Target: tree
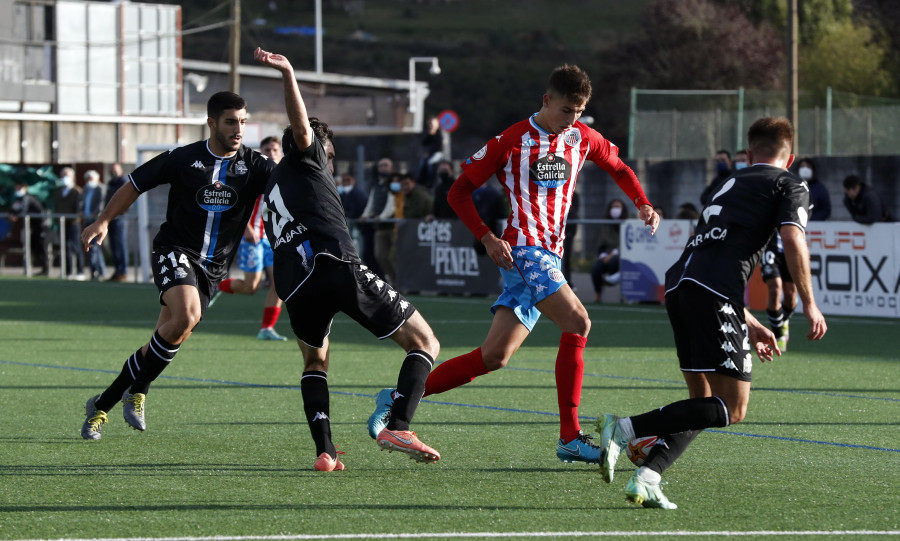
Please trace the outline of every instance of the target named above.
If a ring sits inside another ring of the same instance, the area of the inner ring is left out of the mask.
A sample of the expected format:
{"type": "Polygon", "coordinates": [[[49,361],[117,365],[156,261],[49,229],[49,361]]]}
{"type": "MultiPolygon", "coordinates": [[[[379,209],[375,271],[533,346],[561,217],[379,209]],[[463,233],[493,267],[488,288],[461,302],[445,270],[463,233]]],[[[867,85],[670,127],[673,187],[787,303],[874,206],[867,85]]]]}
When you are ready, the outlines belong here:
{"type": "Polygon", "coordinates": [[[711,0],[658,0],[648,5],[644,13],[642,29],[639,35],[619,48],[617,65],[622,67],[621,79],[628,81],[629,85],[668,89],[716,89],[746,87],[764,89],[779,87],[784,75],[784,52],[780,35],[768,23],[752,24],[737,6],[717,3],[711,0]]]}
{"type": "MultiPolygon", "coordinates": [[[[828,26],[838,23],[846,23],[851,21],[853,13],[853,0],[802,0],[798,2],[799,40],[801,45],[812,43],[828,26]]],[[[715,0],[720,4],[736,5],[751,21],[757,24],[765,22],[780,30],[786,29],[787,15],[787,2],[783,0],[715,0]]]]}
{"type": "Polygon", "coordinates": [[[815,91],[823,91],[828,87],[861,95],[880,96],[888,95],[894,88],[891,73],[887,70],[885,61],[886,49],[875,40],[873,32],[867,25],[849,22],[831,24],[821,29],[815,39],[808,46],[801,48],[800,67],[801,89],[815,91]]]}

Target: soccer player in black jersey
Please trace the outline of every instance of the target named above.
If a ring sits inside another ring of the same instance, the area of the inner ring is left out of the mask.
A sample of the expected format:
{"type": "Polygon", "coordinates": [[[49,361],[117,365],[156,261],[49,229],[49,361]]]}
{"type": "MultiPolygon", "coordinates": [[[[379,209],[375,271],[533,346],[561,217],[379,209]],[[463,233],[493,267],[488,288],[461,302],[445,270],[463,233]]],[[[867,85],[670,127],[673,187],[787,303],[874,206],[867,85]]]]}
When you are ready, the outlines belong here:
{"type": "Polygon", "coordinates": [[[105,239],[110,221],[127,210],[142,193],[162,184],[170,184],[166,218],[153,242],[152,265],[154,280],[160,292],[159,301],[162,306],[155,330],[149,342],[138,349],[128,358],[120,373],[106,390],[87,400],[82,435],[85,439],[99,439],[111,407],[121,399],[126,422],[137,430],[145,430],[145,402],[150,384],[167,367],[201,319],[218,284],[225,277],[255,201],[263,191],[275,164],[259,153],[241,145],[247,117],[246,103],[239,95],[229,92],[218,92],[209,99],[207,124],[212,135],[208,138],[161,154],[137,168],[113,197],[95,222],[83,230],[81,241],[86,252],[92,244],[99,245],[105,239]]]}
{"type": "Polygon", "coordinates": [[[666,307],[673,330],[678,358],[691,398],[636,416],[619,418],[608,413],[597,420],[604,455],[601,461],[601,475],[610,483],[620,450],[636,437],[663,436],[666,444],[653,447],[644,466],[637,469],[625,487],[626,498],[645,507],[676,508],[659,490],[661,475],[681,454],[702,429],[739,423],[746,414],[751,385],[752,349],[764,363],[780,353],[773,333],[752,316],[742,302],[748,279],[775,230],[781,233],[786,260],[811,327],[807,340],[822,339],[828,327],[813,297],[808,251],[804,232],[809,212],[809,190],[805,181],[787,171],[794,157],[790,152],[794,129],[785,118],[761,118],[748,131],[749,153],[752,166],[736,172],[714,191],[680,259],[666,272],[666,307]]]}
{"type": "Polygon", "coordinates": [[[290,63],[284,56],[267,52],[257,48],[255,58],[260,62],[281,72],[284,84],[285,102],[290,124],[283,136],[284,157],[273,173],[266,188],[264,217],[266,233],[274,251],[274,276],[277,293],[283,299],[305,363],[301,381],[304,409],[316,448],[315,469],[321,471],[344,470],[331,437],[328,383],[329,349],[328,336],[334,315],[342,311],[380,339],[389,337],[401,346],[406,353],[398,379],[391,416],[386,428],[378,435],[377,442],[382,449],[403,451],[419,462],[435,462],[440,459],[439,453],[421,442],[408,427],[424,391],[425,381],[439,351],[439,343],[426,321],[404,297],[363,265],[353,243],[333,177],[334,146],[332,133],[326,124],[314,118],[309,118],[290,63]]]}

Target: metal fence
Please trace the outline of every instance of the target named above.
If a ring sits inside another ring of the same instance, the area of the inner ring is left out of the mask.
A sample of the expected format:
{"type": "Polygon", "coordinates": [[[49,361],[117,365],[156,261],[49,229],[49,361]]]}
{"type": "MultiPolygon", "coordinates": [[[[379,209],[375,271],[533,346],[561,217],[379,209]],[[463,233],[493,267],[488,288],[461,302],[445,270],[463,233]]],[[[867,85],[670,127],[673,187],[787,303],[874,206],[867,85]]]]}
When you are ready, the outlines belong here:
{"type": "MultiPolygon", "coordinates": [[[[629,158],[672,159],[710,158],[719,149],[734,151],[746,147],[746,130],[756,119],[766,116],[784,116],[786,109],[784,92],[741,90],[658,90],[632,89],[628,154],[629,158]]],[[[821,95],[801,95],[798,125],[798,147],[794,154],[819,156],[894,155],[900,147],[900,101],[834,91],[830,88],[821,95]]]]}

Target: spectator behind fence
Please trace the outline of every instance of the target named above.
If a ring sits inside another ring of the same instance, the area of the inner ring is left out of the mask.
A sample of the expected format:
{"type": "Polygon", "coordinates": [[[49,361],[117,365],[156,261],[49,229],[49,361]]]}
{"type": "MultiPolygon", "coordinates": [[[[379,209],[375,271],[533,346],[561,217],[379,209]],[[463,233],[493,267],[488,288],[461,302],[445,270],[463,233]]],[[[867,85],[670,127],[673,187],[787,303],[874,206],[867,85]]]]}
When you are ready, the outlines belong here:
{"type": "Polygon", "coordinates": [[[800,160],[797,173],[803,180],[807,181],[810,192],[810,221],[826,221],[831,215],[832,210],[830,196],[826,186],[819,180],[817,176],[814,162],[808,158],[800,160]]]}
{"type": "MultiPolygon", "coordinates": [[[[602,302],[602,290],[605,285],[614,285],[619,283],[620,276],[619,271],[620,266],[619,247],[619,234],[620,224],[611,224],[607,223],[600,225],[599,234],[598,256],[592,267],[591,276],[595,291],[595,302],[602,302]]],[[[621,221],[628,218],[623,201],[617,198],[610,200],[604,219],[621,221]]]]}
{"type": "Polygon", "coordinates": [[[748,154],[746,150],[740,150],[735,153],[733,164],[733,171],[735,172],[743,169],[749,166],[749,158],[748,154]]]}
{"type": "Polygon", "coordinates": [[[368,197],[366,193],[358,187],[355,177],[349,173],[345,173],[339,177],[340,183],[337,187],[344,210],[345,216],[351,220],[355,220],[361,216],[368,202],[368,197]]]}
{"type": "Polygon", "coordinates": [[[366,265],[384,279],[384,271],[381,267],[377,257],[376,238],[376,231],[384,228],[391,230],[393,224],[377,224],[371,223],[383,215],[393,216],[393,198],[390,194],[389,188],[390,176],[393,172],[393,163],[390,158],[384,157],[379,159],[375,168],[375,174],[370,186],[367,204],[359,219],[359,228],[362,239],[362,250],[361,257],[366,265]],[[390,198],[391,202],[389,209],[387,204],[390,198]]]}
{"type": "MultiPolygon", "coordinates": [[[[451,207],[447,198],[451,187],[456,178],[451,161],[443,160],[437,165],[435,185],[433,191],[433,204],[432,217],[439,219],[457,219],[458,217],[451,207]]],[[[482,245],[479,241],[477,244],[482,245]]]]}
{"type": "Polygon", "coordinates": [[[417,174],[415,178],[417,184],[427,189],[431,189],[435,182],[436,167],[443,158],[442,146],[443,146],[442,134],[439,119],[435,116],[428,118],[426,132],[421,143],[422,149],[422,153],[417,174]]]}
{"type": "MultiPolygon", "coordinates": [[[[28,193],[28,186],[23,183],[17,183],[14,188],[14,195],[10,211],[9,219],[13,223],[23,221],[26,216],[30,217],[29,226],[30,234],[28,239],[22,238],[23,243],[28,242],[30,246],[31,256],[41,269],[39,275],[48,275],[49,271],[45,239],[44,208],[36,196],[28,193]]],[[[24,236],[24,222],[21,231],[24,236]]]]}
{"type": "Polygon", "coordinates": [[[701,195],[700,200],[702,206],[706,206],[713,194],[715,189],[732,174],[732,162],[730,153],[723,149],[716,152],[715,157],[715,167],[716,173],[710,180],[701,195]]]}
{"type": "Polygon", "coordinates": [[[883,204],[878,194],[871,188],[861,181],[857,175],[849,175],[844,179],[843,184],[845,192],[844,205],[850,213],[854,221],[864,224],[870,224],[883,221],[893,221],[890,212],[883,204]]]}
{"type": "Polygon", "coordinates": [[[700,215],[698,210],[694,204],[689,202],[681,204],[675,218],[680,219],[698,220],[700,215]]]}
{"type": "MultiPolygon", "coordinates": [[[[104,189],[99,173],[95,170],[89,170],[84,174],[85,184],[83,192],[83,199],[82,220],[85,227],[94,222],[97,218],[103,206],[104,189]]],[[[90,280],[99,280],[105,279],[106,271],[106,265],[102,246],[94,245],[90,247],[89,256],[90,280]]]]}
{"type": "Polygon", "coordinates": [[[87,280],[84,271],[84,255],[80,247],[81,227],[80,218],[76,217],[81,215],[83,202],[81,188],[76,185],[74,168],[64,167],[61,171],[60,177],[63,183],[56,193],[54,209],[55,213],[70,215],[65,218],[65,231],[60,233],[65,234],[65,247],[66,255],[65,259],[67,278],[77,280],[87,280]]]}
{"type": "MultiPolygon", "coordinates": [[[[108,229],[109,246],[111,250],[114,267],[114,272],[108,281],[123,282],[127,281],[127,269],[128,253],[126,220],[121,217],[117,217],[109,222],[108,229]]],[[[107,185],[106,195],[104,206],[108,205],[111,198],[127,181],[123,174],[122,166],[117,162],[110,166],[109,172],[111,177],[107,185]]]]}
{"type": "Polygon", "coordinates": [[[418,185],[412,175],[407,173],[401,176],[401,192],[403,196],[402,217],[408,219],[421,219],[427,217],[432,212],[433,206],[433,200],[429,192],[425,187],[418,185]]]}

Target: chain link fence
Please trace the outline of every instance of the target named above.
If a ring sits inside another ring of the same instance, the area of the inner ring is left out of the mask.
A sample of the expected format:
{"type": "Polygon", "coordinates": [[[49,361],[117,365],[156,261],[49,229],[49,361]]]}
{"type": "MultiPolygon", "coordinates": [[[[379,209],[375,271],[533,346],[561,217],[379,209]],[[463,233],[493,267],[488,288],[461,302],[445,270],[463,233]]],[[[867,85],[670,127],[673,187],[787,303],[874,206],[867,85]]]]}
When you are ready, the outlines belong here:
{"type": "MultiPolygon", "coordinates": [[[[756,119],[766,116],[784,116],[787,109],[785,91],[740,90],[662,90],[632,89],[628,154],[629,158],[672,159],[708,158],[720,149],[734,151],[746,147],[746,130],[756,119]]],[[[799,101],[798,144],[797,155],[832,156],[894,155],[900,147],[900,101],[835,91],[829,88],[824,94],[801,93],[799,101]]]]}

